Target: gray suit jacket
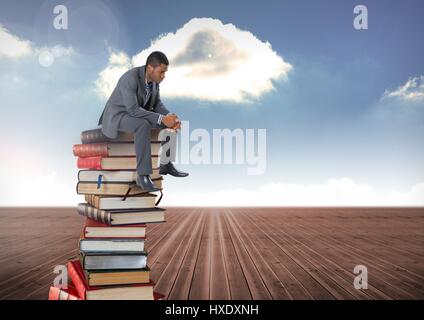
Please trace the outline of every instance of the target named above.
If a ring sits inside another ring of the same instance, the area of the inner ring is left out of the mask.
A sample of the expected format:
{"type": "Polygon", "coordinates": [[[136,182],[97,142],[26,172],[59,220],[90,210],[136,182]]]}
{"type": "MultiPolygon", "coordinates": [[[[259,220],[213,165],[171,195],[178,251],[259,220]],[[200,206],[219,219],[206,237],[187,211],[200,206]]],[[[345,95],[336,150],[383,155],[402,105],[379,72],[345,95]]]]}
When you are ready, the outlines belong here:
{"type": "Polygon", "coordinates": [[[147,105],[143,109],[144,102],[145,78],[145,66],[133,68],[124,73],[121,77],[107,102],[102,114],[97,125],[102,125],[102,130],[103,134],[112,139],[117,137],[118,133],[119,123],[123,115],[127,114],[133,117],[142,118],[147,120],[154,126],[158,121],[160,114],[167,115],[169,112],[160,100],[159,89],[159,84],[154,83],[151,96],[147,105]]]}

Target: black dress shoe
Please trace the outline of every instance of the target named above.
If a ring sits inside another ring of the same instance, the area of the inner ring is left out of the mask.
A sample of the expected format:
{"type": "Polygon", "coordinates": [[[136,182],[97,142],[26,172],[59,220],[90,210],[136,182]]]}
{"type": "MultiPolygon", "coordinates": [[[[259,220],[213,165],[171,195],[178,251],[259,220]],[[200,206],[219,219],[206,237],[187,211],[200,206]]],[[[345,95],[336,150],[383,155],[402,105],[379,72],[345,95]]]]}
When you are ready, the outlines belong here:
{"type": "Polygon", "coordinates": [[[188,173],[180,171],[177,170],[172,163],[172,162],[167,163],[169,164],[161,164],[160,167],[159,174],[164,175],[169,174],[175,177],[185,177],[189,175],[188,173]]]}
{"type": "Polygon", "coordinates": [[[152,192],[157,191],[161,190],[155,186],[152,181],[149,175],[141,175],[143,176],[138,175],[136,179],[136,184],[145,191],[152,192]]]}

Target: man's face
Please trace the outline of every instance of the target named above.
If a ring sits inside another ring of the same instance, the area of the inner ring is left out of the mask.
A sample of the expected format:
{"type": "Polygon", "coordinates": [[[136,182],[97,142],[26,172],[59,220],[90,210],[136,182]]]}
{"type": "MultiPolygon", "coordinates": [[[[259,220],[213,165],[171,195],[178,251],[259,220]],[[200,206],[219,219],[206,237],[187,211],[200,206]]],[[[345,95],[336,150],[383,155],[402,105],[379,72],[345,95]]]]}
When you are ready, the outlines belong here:
{"type": "Polygon", "coordinates": [[[162,82],[162,81],[165,77],[165,73],[168,69],[168,66],[164,64],[160,64],[160,65],[156,67],[150,66],[152,65],[147,65],[147,72],[149,77],[153,82],[158,83],[162,82]]]}

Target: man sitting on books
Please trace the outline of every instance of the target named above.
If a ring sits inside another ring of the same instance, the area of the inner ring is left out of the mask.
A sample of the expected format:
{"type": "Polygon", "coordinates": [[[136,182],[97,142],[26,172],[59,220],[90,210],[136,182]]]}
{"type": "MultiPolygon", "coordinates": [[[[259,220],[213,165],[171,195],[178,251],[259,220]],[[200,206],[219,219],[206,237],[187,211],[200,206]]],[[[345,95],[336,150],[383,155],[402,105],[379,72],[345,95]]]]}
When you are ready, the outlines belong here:
{"type": "Polygon", "coordinates": [[[171,161],[175,161],[176,139],[177,130],[181,128],[181,122],[177,115],[170,113],[161,101],[159,93],[159,83],[164,79],[169,63],[165,54],[156,50],[148,56],[145,66],[135,67],[124,73],[121,77],[107,102],[98,124],[102,126],[102,133],[112,139],[118,137],[118,131],[130,132],[134,134],[134,139],[137,163],[137,175],[136,184],[146,191],[158,191],[149,176],[152,172],[150,130],[154,128],[168,129],[166,141],[162,141],[162,150],[159,173],[163,175],[169,174],[176,177],[187,177],[188,173],[178,171],[171,161]]]}

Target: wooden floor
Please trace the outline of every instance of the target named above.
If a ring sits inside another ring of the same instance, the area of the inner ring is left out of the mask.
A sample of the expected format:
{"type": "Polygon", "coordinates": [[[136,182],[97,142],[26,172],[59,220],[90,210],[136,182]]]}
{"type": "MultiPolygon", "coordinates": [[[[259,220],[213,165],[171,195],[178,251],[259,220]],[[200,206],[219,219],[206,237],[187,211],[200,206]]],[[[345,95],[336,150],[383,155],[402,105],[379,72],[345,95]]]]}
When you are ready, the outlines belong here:
{"type": "MultiPolygon", "coordinates": [[[[156,291],[166,295],[167,299],[424,299],[424,208],[229,208],[167,208],[167,223],[149,225],[147,231],[148,264],[152,270],[152,278],[156,283],[156,291]],[[354,268],[357,264],[368,268],[368,290],[358,290],[354,288],[354,268]]],[[[55,276],[53,270],[55,265],[63,265],[77,255],[77,243],[84,220],[73,208],[0,208],[0,299],[46,299],[49,287],[55,276]]]]}

